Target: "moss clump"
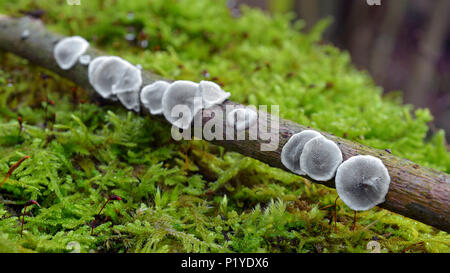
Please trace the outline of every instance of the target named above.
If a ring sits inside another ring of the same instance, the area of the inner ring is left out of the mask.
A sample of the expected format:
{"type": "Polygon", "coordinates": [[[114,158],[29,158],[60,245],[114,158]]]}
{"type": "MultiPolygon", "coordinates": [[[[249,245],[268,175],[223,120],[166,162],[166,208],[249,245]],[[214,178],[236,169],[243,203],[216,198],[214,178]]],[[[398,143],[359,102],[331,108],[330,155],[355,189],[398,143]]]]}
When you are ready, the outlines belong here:
{"type": "MultiPolygon", "coordinates": [[[[366,252],[367,241],[377,239],[384,252],[399,252],[407,248],[412,252],[450,252],[449,234],[378,208],[358,214],[357,232],[350,232],[353,214],[342,202],[338,202],[338,234],[332,231],[332,210],[321,208],[334,203],[336,192],[298,177],[202,141],[178,142],[171,140],[169,126],[154,120],[137,116],[118,107],[89,100],[82,90],[77,90],[77,100],[72,95],[73,84],[10,54],[0,53],[0,178],[21,156],[31,155],[6,182],[0,191],[0,252],[30,251],[47,252],[71,251],[67,246],[70,242],[77,241],[83,252],[366,252]],[[89,225],[109,194],[117,194],[125,200],[108,204],[91,237],[89,225]],[[24,235],[21,239],[18,219],[28,199],[36,199],[42,207],[33,207],[25,218],[24,235]],[[24,120],[24,129],[19,132],[18,115],[24,120]]],[[[368,75],[352,67],[349,56],[330,45],[320,45],[321,33],[328,23],[323,21],[309,33],[301,32],[301,22],[291,26],[289,16],[269,16],[258,10],[245,8],[241,17],[233,18],[223,0],[214,6],[207,0],[185,1],[152,0],[150,4],[140,1],[83,1],[81,6],[55,5],[55,1],[0,1],[0,13],[18,14],[19,10],[42,9],[47,12],[43,19],[51,29],[68,35],[73,34],[84,36],[96,46],[169,78],[195,80],[207,79],[222,83],[234,100],[249,104],[280,105],[280,116],[378,148],[389,149],[395,154],[446,172],[450,172],[450,154],[446,149],[442,131],[425,141],[431,116],[426,109],[415,110],[401,103],[398,97],[383,97],[368,75]],[[124,35],[133,32],[140,41],[126,42],[124,35]],[[149,41],[146,48],[140,47],[143,40],[149,41]]]]}

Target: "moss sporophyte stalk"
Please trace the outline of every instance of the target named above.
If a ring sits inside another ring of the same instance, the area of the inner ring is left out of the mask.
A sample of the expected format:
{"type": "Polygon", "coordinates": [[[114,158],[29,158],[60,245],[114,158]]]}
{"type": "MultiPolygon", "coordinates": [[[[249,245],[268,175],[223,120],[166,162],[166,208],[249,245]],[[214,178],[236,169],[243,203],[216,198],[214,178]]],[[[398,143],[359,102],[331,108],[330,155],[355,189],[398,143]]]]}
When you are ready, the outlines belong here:
{"type": "MultiPolygon", "coordinates": [[[[296,175],[204,141],[173,141],[169,124],[158,121],[156,116],[144,117],[103,100],[89,98],[86,91],[61,77],[12,54],[0,52],[0,179],[4,179],[13,165],[26,155],[30,157],[13,171],[0,189],[0,252],[68,252],[68,244],[76,241],[80,252],[369,252],[374,241],[380,244],[379,252],[450,252],[449,234],[421,223],[377,207],[358,213],[358,221],[353,232],[354,212],[338,197],[335,190],[313,183],[296,175]],[[24,206],[25,200],[36,200],[42,208],[27,209],[27,218],[24,206]],[[57,117],[52,130],[44,125],[54,112],[57,117]],[[125,201],[104,203],[113,194],[121,197],[125,201]],[[23,238],[20,232],[20,218],[24,223],[23,238]],[[95,220],[95,236],[90,235],[95,220]]],[[[446,173],[450,173],[450,154],[446,148],[444,132],[438,131],[427,139],[428,122],[433,118],[427,109],[416,109],[401,103],[397,96],[384,96],[368,74],[354,68],[348,54],[331,45],[320,44],[321,34],[330,22],[321,20],[311,31],[304,31],[299,24],[292,24],[290,15],[268,15],[257,9],[243,8],[240,18],[232,17],[223,0],[216,6],[205,0],[168,2],[164,0],[154,0],[150,6],[140,1],[83,1],[82,12],[72,12],[75,7],[55,4],[51,1],[0,1],[0,14],[19,14],[19,10],[30,10],[30,5],[46,12],[43,19],[49,29],[67,36],[78,35],[111,56],[119,56],[131,64],[142,64],[142,72],[151,71],[168,79],[195,82],[212,81],[231,94],[230,99],[246,105],[279,105],[280,116],[306,126],[381,150],[388,149],[395,155],[446,173]],[[124,39],[133,26],[137,42],[124,39]],[[127,16],[128,10],[134,13],[132,20],[127,16]]]]}

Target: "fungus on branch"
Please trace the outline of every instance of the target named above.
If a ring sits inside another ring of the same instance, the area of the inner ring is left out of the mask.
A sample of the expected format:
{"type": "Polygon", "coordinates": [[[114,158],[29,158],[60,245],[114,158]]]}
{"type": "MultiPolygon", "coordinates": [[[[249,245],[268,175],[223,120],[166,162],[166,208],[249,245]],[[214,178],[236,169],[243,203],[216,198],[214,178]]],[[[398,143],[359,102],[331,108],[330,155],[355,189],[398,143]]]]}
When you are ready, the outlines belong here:
{"type": "Polygon", "coordinates": [[[302,152],[300,156],[300,162],[301,170],[303,171],[310,177],[317,181],[326,181],[330,180],[334,177],[336,170],[341,163],[343,159],[342,154],[338,146],[332,141],[322,136],[318,136],[310,140],[305,144],[302,152]]]}
{"type": "Polygon", "coordinates": [[[202,97],[202,101],[204,109],[205,108],[209,108],[217,104],[220,104],[230,97],[231,93],[223,91],[220,86],[213,82],[209,81],[200,81],[199,85],[200,93],[202,97]]]}
{"type": "Polygon", "coordinates": [[[91,56],[86,54],[87,55],[83,55],[79,57],[79,60],[80,64],[85,65],[89,65],[89,64],[91,60],[91,56]]]}
{"type": "Polygon", "coordinates": [[[30,35],[30,31],[27,29],[25,30],[21,33],[21,39],[23,40],[27,39],[30,35]]]}
{"type": "Polygon", "coordinates": [[[136,91],[125,92],[117,94],[117,97],[124,107],[129,110],[134,110],[132,111],[139,112],[140,110],[140,106],[139,93],[136,89],[136,91]]]}
{"type": "Polygon", "coordinates": [[[181,80],[180,81],[176,81],[171,84],[164,93],[162,99],[162,107],[165,118],[173,125],[182,129],[188,129],[195,116],[202,108],[201,96],[199,90],[198,84],[194,82],[181,80]]]}
{"type": "Polygon", "coordinates": [[[165,92],[171,84],[165,81],[156,81],[151,84],[144,87],[141,91],[140,97],[143,105],[149,110],[151,114],[155,115],[163,113],[162,102],[162,98],[165,92]]]}
{"type": "Polygon", "coordinates": [[[83,38],[79,36],[73,36],[71,37],[64,38],[57,43],[54,49],[54,57],[57,63],[62,70],[67,70],[74,66],[80,56],[86,51],[90,44],[83,38]]]}
{"type": "Polygon", "coordinates": [[[377,205],[385,201],[385,197],[389,189],[390,177],[387,169],[381,160],[375,157],[368,155],[359,155],[350,158],[341,164],[337,171],[335,181],[336,185],[336,189],[340,198],[347,206],[356,211],[368,210],[377,205]]]}
{"type": "Polygon", "coordinates": [[[227,116],[226,120],[228,125],[233,127],[238,131],[246,130],[256,124],[257,118],[257,114],[254,110],[247,108],[236,108],[238,109],[234,109],[227,114],[227,116]]]}
{"type": "Polygon", "coordinates": [[[305,175],[306,173],[301,169],[300,160],[300,156],[306,143],[314,137],[321,136],[321,134],[316,131],[312,130],[304,130],[299,133],[292,135],[282,149],[281,156],[281,161],[286,168],[299,175],[305,175]]]}
{"type": "MultiPolygon", "coordinates": [[[[104,98],[110,98],[117,94],[134,92],[138,92],[142,83],[141,71],[128,62],[118,57],[112,56],[103,56],[95,58],[89,65],[88,74],[89,82],[100,95],[104,98]]],[[[123,94],[122,98],[125,98],[123,94]]],[[[120,100],[124,102],[124,99],[120,100]]]]}

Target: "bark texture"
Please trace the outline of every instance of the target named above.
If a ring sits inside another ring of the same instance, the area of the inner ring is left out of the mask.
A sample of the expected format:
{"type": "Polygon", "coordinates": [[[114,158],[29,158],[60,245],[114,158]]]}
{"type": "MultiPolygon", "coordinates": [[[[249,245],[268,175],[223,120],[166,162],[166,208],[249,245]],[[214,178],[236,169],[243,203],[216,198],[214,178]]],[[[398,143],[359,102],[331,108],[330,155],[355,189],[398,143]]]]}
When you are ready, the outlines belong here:
{"type": "MultiPolygon", "coordinates": [[[[387,151],[371,148],[355,142],[340,138],[325,132],[320,133],[337,143],[343,154],[344,160],[356,155],[370,155],[380,158],[388,169],[391,179],[390,189],[386,197],[386,201],[379,206],[381,207],[448,232],[450,231],[450,176],[445,173],[418,165],[408,160],[397,157],[387,151]]],[[[89,83],[87,73],[88,67],[78,64],[69,70],[60,70],[53,57],[53,47],[63,36],[48,31],[41,22],[27,17],[19,18],[12,18],[0,15],[0,50],[8,51],[27,59],[34,63],[44,67],[74,82],[94,95],[95,91],[89,83]],[[26,30],[30,31],[30,36],[23,40],[20,35],[26,30]]],[[[211,141],[214,143],[258,160],[271,166],[287,170],[281,163],[280,156],[282,147],[292,135],[308,128],[288,120],[279,119],[279,128],[271,128],[270,120],[277,117],[267,115],[268,132],[275,135],[279,139],[274,151],[261,151],[260,144],[268,142],[264,139],[250,140],[233,140],[211,141]]],[[[202,124],[205,125],[211,118],[214,111],[220,108],[224,110],[227,105],[240,105],[231,101],[226,101],[225,103],[203,111],[202,124]]],[[[143,85],[147,84],[163,78],[161,76],[143,71],[143,85]]],[[[87,52],[93,58],[104,54],[94,48],[90,47],[87,52]]],[[[334,181],[318,182],[306,176],[309,180],[334,188],[334,181]]]]}

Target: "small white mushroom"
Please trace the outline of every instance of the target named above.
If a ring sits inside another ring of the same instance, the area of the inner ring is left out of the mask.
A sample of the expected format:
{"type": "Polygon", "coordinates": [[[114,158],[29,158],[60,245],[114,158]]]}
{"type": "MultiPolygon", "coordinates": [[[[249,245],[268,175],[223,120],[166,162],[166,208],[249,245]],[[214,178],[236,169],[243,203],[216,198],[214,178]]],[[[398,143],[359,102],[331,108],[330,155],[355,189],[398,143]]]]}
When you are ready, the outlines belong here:
{"type": "Polygon", "coordinates": [[[142,40],[140,44],[141,48],[147,48],[148,46],[148,41],[146,40],[142,40]]]}
{"type": "Polygon", "coordinates": [[[113,96],[112,87],[115,83],[119,81],[122,74],[122,70],[121,65],[113,65],[121,62],[120,58],[116,57],[101,56],[96,58],[90,62],[88,69],[88,77],[91,84],[100,95],[104,98],[109,98],[113,96]],[[106,63],[108,65],[103,65],[106,63]]]}
{"type": "Polygon", "coordinates": [[[23,40],[27,39],[30,35],[30,31],[27,29],[26,29],[22,32],[21,37],[22,41],[23,40]]]}
{"type": "Polygon", "coordinates": [[[163,95],[167,89],[170,85],[170,83],[163,81],[158,81],[146,86],[142,90],[140,96],[142,104],[149,110],[151,114],[155,115],[163,113],[162,104],[162,99],[163,95]]]}
{"type": "Polygon", "coordinates": [[[118,94],[124,92],[128,92],[132,90],[137,92],[140,88],[142,84],[141,70],[127,62],[123,60],[126,64],[126,69],[124,64],[124,68],[125,72],[120,79],[120,81],[112,86],[112,90],[113,94],[118,94]]]}
{"type": "Polygon", "coordinates": [[[136,39],[136,35],[133,33],[129,33],[125,34],[125,39],[128,41],[132,41],[136,39]]]}
{"type": "Polygon", "coordinates": [[[117,97],[119,100],[123,105],[123,106],[129,110],[134,110],[132,111],[138,112],[140,111],[140,107],[139,92],[137,91],[131,91],[129,92],[125,92],[117,94],[117,97]]]}
{"type": "Polygon", "coordinates": [[[200,81],[199,85],[200,93],[201,94],[204,108],[209,108],[213,106],[213,105],[220,104],[230,97],[231,93],[223,91],[220,86],[213,82],[209,81],[200,81]]]}
{"type": "Polygon", "coordinates": [[[89,64],[91,60],[91,56],[86,54],[87,55],[83,55],[79,57],[79,60],[80,64],[85,65],[89,65],[89,64]]]}
{"type": "Polygon", "coordinates": [[[182,129],[186,129],[190,127],[190,125],[198,111],[202,110],[202,103],[198,84],[194,82],[180,80],[172,83],[165,91],[162,98],[162,103],[163,113],[166,119],[173,125],[182,129]],[[179,114],[183,114],[181,118],[179,114]]]}
{"type": "Polygon", "coordinates": [[[300,162],[301,170],[305,172],[309,176],[313,179],[317,181],[327,181],[333,178],[335,174],[336,170],[341,163],[343,159],[342,154],[338,146],[332,141],[322,136],[318,136],[313,138],[306,143],[300,156],[300,162]]]}
{"type": "Polygon", "coordinates": [[[257,118],[257,114],[254,110],[247,108],[238,108],[231,111],[227,114],[226,122],[227,121],[228,126],[233,126],[238,131],[246,130],[247,129],[251,127],[255,124],[256,124],[257,118]]]}
{"type": "Polygon", "coordinates": [[[88,75],[89,81],[96,91],[104,98],[110,98],[117,94],[130,92],[134,91],[138,91],[142,83],[141,71],[128,62],[118,57],[112,56],[103,56],[95,58],[89,65],[88,70],[88,75]]]}
{"type": "Polygon", "coordinates": [[[337,171],[335,180],[337,192],[340,198],[347,206],[356,211],[368,210],[377,205],[385,201],[385,197],[388,191],[390,182],[390,177],[387,169],[381,160],[375,157],[367,155],[358,155],[350,158],[341,164],[337,171]]]}
{"type": "Polygon", "coordinates": [[[71,37],[63,38],[57,43],[54,49],[54,57],[57,63],[62,70],[67,70],[74,66],[80,56],[86,51],[90,44],[83,38],[79,36],[73,36],[71,37]]]}
{"type": "Polygon", "coordinates": [[[93,75],[96,70],[100,65],[103,61],[107,60],[109,58],[106,56],[102,56],[94,59],[89,63],[88,70],[88,77],[94,76],[93,75]]]}
{"type": "Polygon", "coordinates": [[[302,175],[307,174],[301,170],[300,161],[300,156],[302,153],[305,144],[314,137],[321,136],[321,134],[316,131],[310,130],[304,130],[299,133],[292,135],[282,149],[281,156],[281,161],[286,168],[297,174],[302,175]]]}

